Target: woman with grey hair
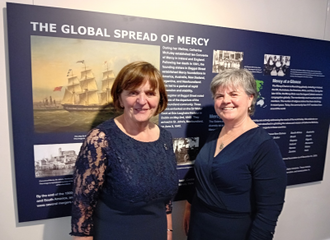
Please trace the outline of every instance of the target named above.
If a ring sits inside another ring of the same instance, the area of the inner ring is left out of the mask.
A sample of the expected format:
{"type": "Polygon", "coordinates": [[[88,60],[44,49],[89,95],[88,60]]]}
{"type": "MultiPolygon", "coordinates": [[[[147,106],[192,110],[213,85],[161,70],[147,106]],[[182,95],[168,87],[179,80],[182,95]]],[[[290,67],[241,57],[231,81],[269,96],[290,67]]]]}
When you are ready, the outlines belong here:
{"type": "Polygon", "coordinates": [[[255,110],[255,105],[258,94],[254,77],[248,70],[240,69],[229,69],[223,71],[214,77],[210,86],[214,103],[215,112],[225,122],[223,127],[211,133],[197,157],[195,162],[196,188],[193,199],[187,201],[184,219],[184,228],[189,240],[267,240],[272,239],[277,220],[283,207],[286,185],[286,168],[279,149],[273,138],[250,118],[255,110]]]}

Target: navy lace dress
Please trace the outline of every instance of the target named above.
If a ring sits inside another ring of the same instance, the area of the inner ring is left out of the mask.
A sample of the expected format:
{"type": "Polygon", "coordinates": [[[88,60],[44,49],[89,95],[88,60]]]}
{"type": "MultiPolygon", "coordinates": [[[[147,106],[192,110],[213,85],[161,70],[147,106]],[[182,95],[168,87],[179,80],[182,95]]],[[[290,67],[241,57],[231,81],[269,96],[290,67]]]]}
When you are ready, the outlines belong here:
{"type": "Polygon", "coordinates": [[[72,210],[72,228],[71,235],[78,236],[94,236],[94,240],[118,240],[141,239],[146,240],[150,239],[165,240],[167,236],[167,225],[166,214],[171,212],[171,200],[177,192],[178,180],[175,158],[172,145],[172,138],[169,132],[160,128],[160,138],[153,142],[140,142],[130,137],[121,131],[112,119],[103,123],[89,132],[81,148],[76,164],[74,175],[74,190],[72,210]]]}

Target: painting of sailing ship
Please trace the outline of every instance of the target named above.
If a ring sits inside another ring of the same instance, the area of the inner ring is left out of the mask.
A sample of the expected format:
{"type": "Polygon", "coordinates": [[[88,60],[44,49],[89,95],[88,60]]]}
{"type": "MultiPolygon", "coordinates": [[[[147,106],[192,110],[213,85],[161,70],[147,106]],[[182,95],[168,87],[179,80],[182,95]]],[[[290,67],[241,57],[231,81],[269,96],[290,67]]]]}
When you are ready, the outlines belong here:
{"type": "MultiPolygon", "coordinates": [[[[37,133],[72,132],[85,133],[102,122],[108,119],[113,118],[121,114],[114,109],[113,103],[110,92],[115,78],[120,69],[129,63],[134,61],[141,60],[147,61],[159,68],[160,64],[160,47],[155,45],[138,44],[79,39],[62,38],[39,36],[31,36],[31,60],[34,130],[37,133]]],[[[153,119],[157,123],[158,117],[153,119]]]]}
{"type": "Polygon", "coordinates": [[[88,69],[83,59],[79,62],[85,65],[81,73],[80,79],[77,75],[73,75],[73,71],[69,70],[68,84],[65,89],[64,97],[61,103],[64,109],[68,111],[109,111],[114,110],[110,93],[115,77],[113,71],[108,69],[103,72],[102,87],[101,91],[99,91],[92,69],[88,69]]]}

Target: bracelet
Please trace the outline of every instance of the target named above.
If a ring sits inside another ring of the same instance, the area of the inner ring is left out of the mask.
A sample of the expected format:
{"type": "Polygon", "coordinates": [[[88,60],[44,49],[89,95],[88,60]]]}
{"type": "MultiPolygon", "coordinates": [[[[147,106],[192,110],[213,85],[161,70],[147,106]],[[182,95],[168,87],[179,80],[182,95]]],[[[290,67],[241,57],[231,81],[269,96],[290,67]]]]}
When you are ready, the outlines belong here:
{"type": "Polygon", "coordinates": [[[167,229],[167,231],[173,232],[173,229],[167,229]]]}

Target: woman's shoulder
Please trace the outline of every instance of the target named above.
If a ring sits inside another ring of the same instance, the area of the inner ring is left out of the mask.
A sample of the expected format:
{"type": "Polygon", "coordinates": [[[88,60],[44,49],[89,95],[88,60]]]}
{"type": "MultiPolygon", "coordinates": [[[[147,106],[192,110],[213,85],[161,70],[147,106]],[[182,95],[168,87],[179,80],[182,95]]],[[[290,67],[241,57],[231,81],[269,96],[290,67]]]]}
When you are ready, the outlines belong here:
{"type": "Polygon", "coordinates": [[[249,142],[251,149],[255,149],[256,151],[265,150],[267,151],[272,150],[278,152],[280,151],[278,146],[274,139],[273,138],[266,130],[259,126],[260,127],[255,128],[253,132],[251,132],[250,137],[251,138],[247,139],[246,138],[247,142],[249,142]]]}
{"type": "Polygon", "coordinates": [[[256,127],[251,129],[246,132],[245,132],[244,136],[245,134],[247,138],[254,138],[254,140],[258,142],[261,141],[261,142],[267,140],[272,139],[272,138],[266,130],[259,126],[256,127]]]}
{"type": "Polygon", "coordinates": [[[93,128],[87,133],[86,137],[87,141],[89,138],[90,140],[98,138],[105,138],[110,135],[111,135],[110,132],[112,132],[115,126],[113,119],[109,119],[93,128]]]}
{"type": "Polygon", "coordinates": [[[106,131],[107,130],[112,129],[116,126],[115,125],[114,119],[110,118],[112,119],[109,119],[101,123],[94,128],[94,129],[98,129],[102,131],[106,131]]]}
{"type": "Polygon", "coordinates": [[[256,129],[256,134],[260,140],[264,141],[269,140],[273,140],[273,137],[263,128],[259,126],[256,129]]]}
{"type": "Polygon", "coordinates": [[[168,138],[172,138],[172,133],[168,130],[156,124],[157,128],[158,127],[160,131],[160,136],[163,137],[168,138]]]}
{"type": "Polygon", "coordinates": [[[264,145],[264,143],[269,142],[272,144],[276,144],[273,138],[269,135],[267,131],[262,128],[263,127],[257,126],[259,127],[253,128],[242,134],[237,142],[238,144],[242,144],[243,145],[245,149],[252,151],[258,149],[259,149],[260,146],[264,145]]]}
{"type": "Polygon", "coordinates": [[[218,138],[220,133],[222,129],[222,127],[221,127],[217,129],[215,129],[215,130],[208,133],[208,136],[206,142],[212,141],[217,139],[218,138]]]}

